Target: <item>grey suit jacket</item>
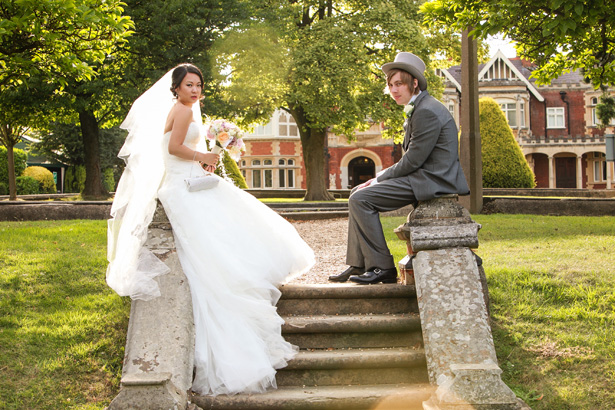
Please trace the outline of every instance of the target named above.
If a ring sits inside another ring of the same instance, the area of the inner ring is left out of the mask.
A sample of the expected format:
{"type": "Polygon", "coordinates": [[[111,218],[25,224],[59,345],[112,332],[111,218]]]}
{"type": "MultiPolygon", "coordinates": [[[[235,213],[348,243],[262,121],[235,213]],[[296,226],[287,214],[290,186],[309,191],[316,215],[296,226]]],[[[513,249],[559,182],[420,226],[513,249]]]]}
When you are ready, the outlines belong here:
{"type": "Polygon", "coordinates": [[[458,148],[458,131],[452,116],[446,107],[426,91],[422,91],[415,101],[415,107],[404,127],[406,131],[403,146],[405,153],[398,162],[384,171],[378,178],[378,182],[396,178],[407,178],[414,192],[416,198],[420,201],[431,199],[447,194],[458,194],[465,195],[469,193],[469,189],[459,161],[458,148]]]}

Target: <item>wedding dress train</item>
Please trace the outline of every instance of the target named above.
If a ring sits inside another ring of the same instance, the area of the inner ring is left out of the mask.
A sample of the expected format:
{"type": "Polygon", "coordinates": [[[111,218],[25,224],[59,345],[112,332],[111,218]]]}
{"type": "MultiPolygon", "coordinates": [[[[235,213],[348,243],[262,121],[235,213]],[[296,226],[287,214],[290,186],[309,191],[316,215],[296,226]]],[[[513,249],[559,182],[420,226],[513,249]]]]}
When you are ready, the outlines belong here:
{"type": "MultiPolygon", "coordinates": [[[[221,178],[219,184],[211,189],[193,192],[187,191],[184,179],[201,171],[195,163],[168,154],[167,146],[170,132],[163,137],[165,173],[158,195],[173,229],[177,251],[184,272],[190,283],[195,325],[195,363],[196,369],[193,390],[201,394],[232,394],[242,392],[263,392],[269,387],[275,387],[275,369],[286,365],[296,352],[296,348],[284,340],[281,334],[282,319],[277,313],[275,305],[280,295],[277,286],[289,278],[307,271],[314,263],[314,253],[297,233],[293,226],[254,197],[221,178]]],[[[191,123],[184,144],[195,150],[201,138],[200,125],[191,123]]]]}

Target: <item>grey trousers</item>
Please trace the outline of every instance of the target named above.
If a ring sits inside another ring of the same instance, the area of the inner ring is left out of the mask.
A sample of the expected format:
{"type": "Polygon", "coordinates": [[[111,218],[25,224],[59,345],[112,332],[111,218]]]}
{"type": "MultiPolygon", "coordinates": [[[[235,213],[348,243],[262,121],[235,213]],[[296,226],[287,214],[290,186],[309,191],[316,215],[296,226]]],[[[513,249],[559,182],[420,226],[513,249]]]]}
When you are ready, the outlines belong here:
{"type": "Polygon", "coordinates": [[[349,218],[346,263],[350,266],[362,268],[369,270],[376,268],[387,269],[395,267],[394,259],[387,246],[380,219],[380,212],[395,210],[407,205],[417,203],[416,198],[407,178],[393,178],[359,190],[353,190],[349,198],[349,218]]]}

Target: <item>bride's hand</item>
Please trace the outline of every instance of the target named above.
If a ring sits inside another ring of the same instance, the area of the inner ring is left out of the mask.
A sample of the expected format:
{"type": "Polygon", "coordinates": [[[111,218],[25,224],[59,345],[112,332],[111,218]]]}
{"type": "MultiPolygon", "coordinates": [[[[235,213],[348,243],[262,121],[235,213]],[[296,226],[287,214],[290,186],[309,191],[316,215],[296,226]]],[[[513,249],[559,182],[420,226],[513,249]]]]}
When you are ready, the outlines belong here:
{"type": "Polygon", "coordinates": [[[213,166],[215,170],[215,163],[216,165],[219,159],[219,155],[218,154],[210,153],[201,153],[200,157],[200,162],[204,165],[210,167],[208,166],[213,166]]]}
{"type": "Polygon", "coordinates": [[[216,170],[216,166],[214,165],[208,165],[204,167],[205,171],[212,173],[216,170]]]}

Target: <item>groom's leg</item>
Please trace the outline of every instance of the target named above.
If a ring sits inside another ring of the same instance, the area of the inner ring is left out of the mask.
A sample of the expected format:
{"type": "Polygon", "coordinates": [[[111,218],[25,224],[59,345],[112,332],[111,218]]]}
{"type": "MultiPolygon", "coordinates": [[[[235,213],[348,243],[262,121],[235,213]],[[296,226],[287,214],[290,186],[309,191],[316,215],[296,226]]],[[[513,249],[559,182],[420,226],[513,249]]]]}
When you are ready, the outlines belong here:
{"type": "Polygon", "coordinates": [[[353,192],[349,199],[349,218],[347,256],[346,263],[351,266],[364,267],[368,270],[373,268],[388,269],[395,267],[395,262],[387,246],[379,216],[380,212],[395,210],[417,201],[406,177],[383,181],[375,186],[371,186],[353,192]]]}

